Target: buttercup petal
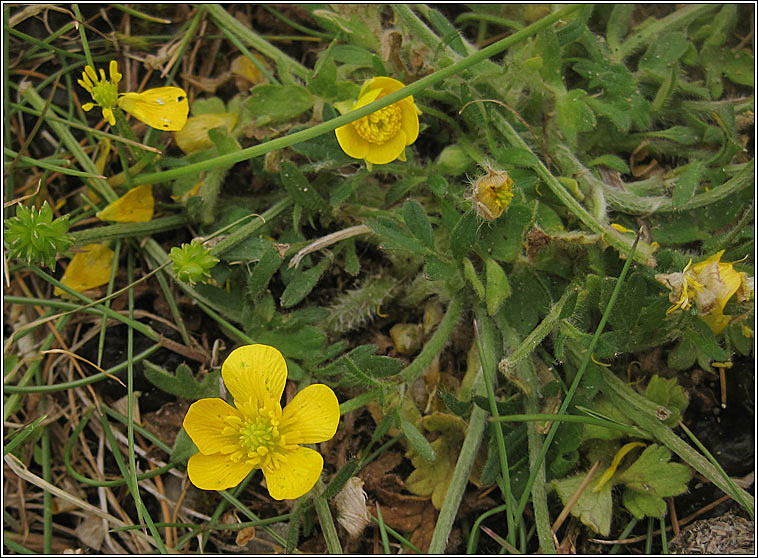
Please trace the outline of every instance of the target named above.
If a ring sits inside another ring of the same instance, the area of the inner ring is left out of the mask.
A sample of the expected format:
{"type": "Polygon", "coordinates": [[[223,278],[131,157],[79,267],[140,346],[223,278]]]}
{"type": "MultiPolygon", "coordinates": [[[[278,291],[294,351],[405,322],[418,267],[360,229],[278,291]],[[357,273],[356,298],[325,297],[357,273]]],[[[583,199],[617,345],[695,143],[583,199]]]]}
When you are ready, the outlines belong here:
{"type": "Polygon", "coordinates": [[[285,385],[287,376],[287,369],[285,360],[281,353],[273,347],[260,344],[241,346],[234,350],[224,362],[222,366],[222,377],[227,388],[236,401],[245,402],[251,400],[254,405],[261,407],[272,400],[279,404],[285,385]]]}
{"type": "Polygon", "coordinates": [[[90,65],[86,65],[84,75],[88,77],[94,84],[98,81],[98,77],[96,72],[94,68],[90,65]]]}
{"type": "Polygon", "coordinates": [[[112,83],[117,85],[120,81],[122,77],[122,74],[118,72],[118,66],[116,60],[111,60],[109,67],[109,71],[112,83]]]}
{"type": "MultiPolygon", "coordinates": [[[[368,81],[368,90],[381,89],[382,91],[382,96],[392,93],[404,87],[404,84],[396,79],[384,76],[377,76],[368,81]]],[[[412,101],[412,97],[410,97],[411,103],[412,101]]]]}
{"type": "Polygon", "coordinates": [[[320,475],[323,468],[323,457],[317,452],[307,447],[298,447],[287,454],[287,462],[277,469],[264,467],[263,471],[269,493],[275,500],[295,499],[305,494],[314,486],[320,475]]]}
{"type": "Polygon", "coordinates": [[[350,124],[337,128],[335,132],[338,142],[343,151],[349,156],[358,159],[364,159],[370,150],[369,143],[359,135],[352,122],[350,124]]]}
{"type": "Polygon", "coordinates": [[[406,137],[406,145],[410,145],[416,141],[419,131],[419,121],[414,104],[405,99],[397,103],[402,111],[402,119],[401,123],[402,129],[405,133],[406,137]]]}
{"type": "Polygon", "coordinates": [[[197,487],[204,490],[224,490],[238,485],[254,468],[245,461],[234,462],[224,456],[218,454],[212,455],[206,455],[198,453],[189,458],[187,470],[191,482],[197,487]]]}
{"type": "Polygon", "coordinates": [[[403,152],[407,144],[406,139],[405,132],[401,129],[393,136],[385,142],[380,144],[369,144],[369,152],[364,158],[368,161],[375,164],[384,164],[389,163],[397,159],[403,152]]]}
{"type": "Polygon", "coordinates": [[[340,417],[339,403],[332,389],[323,384],[313,384],[298,392],[289,404],[287,404],[283,411],[280,431],[286,435],[287,442],[298,444],[322,442],[332,438],[336,432],[340,417]]]}
{"type": "Polygon", "coordinates": [[[104,221],[123,222],[146,222],[151,220],[154,210],[154,200],[152,192],[152,185],[140,185],[130,190],[125,194],[110,204],[95,215],[100,219],[104,221]]]}
{"type": "MultiPolygon", "coordinates": [[[[90,244],[82,247],[72,258],[60,282],[78,292],[83,292],[108,283],[115,253],[104,244],[90,244]]],[[[55,296],[70,296],[57,286],[54,290],[55,296]]]]}
{"type": "Polygon", "coordinates": [[[91,94],[92,92],[93,86],[86,75],[87,74],[83,74],[83,80],[77,80],[77,83],[81,86],[91,94]]]}
{"type": "Polygon", "coordinates": [[[361,95],[358,100],[353,107],[352,111],[353,110],[357,109],[369,104],[377,99],[381,96],[381,89],[374,89],[376,90],[371,90],[366,93],[361,95]]]}
{"type": "Polygon", "coordinates": [[[116,122],[114,114],[111,108],[103,108],[102,112],[104,120],[105,120],[112,126],[114,126],[116,122]]]}
{"type": "Polygon", "coordinates": [[[192,404],[184,418],[183,425],[186,431],[201,453],[208,455],[221,452],[224,448],[239,443],[238,436],[228,436],[223,434],[223,430],[230,425],[225,421],[226,417],[233,416],[241,419],[243,414],[220,398],[205,398],[197,401],[192,404]]]}
{"type": "Polygon", "coordinates": [[[91,110],[96,106],[95,103],[93,103],[89,102],[91,103],[86,103],[82,105],[82,109],[86,112],[90,111],[91,110]]]}

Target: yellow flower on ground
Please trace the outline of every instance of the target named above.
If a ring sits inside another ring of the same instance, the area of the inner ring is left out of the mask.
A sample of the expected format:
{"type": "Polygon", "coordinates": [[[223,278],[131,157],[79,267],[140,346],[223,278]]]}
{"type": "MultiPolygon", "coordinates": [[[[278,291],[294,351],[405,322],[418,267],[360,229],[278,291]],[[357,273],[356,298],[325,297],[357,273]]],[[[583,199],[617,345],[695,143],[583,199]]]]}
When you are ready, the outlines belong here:
{"type": "Polygon", "coordinates": [[[305,494],[316,484],[323,467],[323,458],[318,452],[300,445],[326,441],[334,436],[340,418],[339,403],[332,389],[322,384],[313,384],[300,391],[283,410],[280,403],[287,377],[286,361],[278,350],[267,345],[255,344],[236,348],[223,363],[221,372],[226,388],[234,398],[234,407],[219,398],[202,399],[192,404],[184,418],[183,427],[200,451],[189,459],[187,470],[190,481],[197,487],[206,490],[223,490],[236,486],[255,468],[262,468],[269,492],[274,499],[295,499],[305,494]]]}
{"type": "Polygon", "coordinates": [[[151,220],[154,212],[154,200],[152,192],[152,185],[140,185],[130,190],[125,194],[107,206],[101,211],[95,214],[98,218],[104,221],[123,222],[146,222],[151,220]]]}
{"type": "MultiPolygon", "coordinates": [[[[411,95],[394,103],[335,130],[339,145],[348,156],[364,160],[369,164],[386,164],[398,159],[405,161],[405,148],[417,140],[419,129],[418,116],[420,112],[415,105],[411,95]]],[[[350,110],[355,110],[404,87],[403,83],[388,77],[376,77],[366,81],[361,89],[358,100],[350,110]]]]}
{"type": "MultiPolygon", "coordinates": [[[[78,292],[83,292],[103,285],[109,282],[114,256],[114,252],[106,246],[101,244],[91,244],[81,247],[71,260],[60,281],[65,285],[78,292]]],[[[71,296],[56,286],[53,293],[57,296],[71,296]]]]}
{"type": "Polygon", "coordinates": [[[186,92],[179,87],[167,86],[147,90],[141,93],[129,92],[122,94],[118,101],[118,106],[152,128],[168,131],[180,131],[186,123],[189,111],[189,107],[186,92]]]}
{"type": "Polygon", "coordinates": [[[84,111],[89,111],[96,106],[101,106],[103,117],[112,127],[116,122],[112,109],[118,104],[118,84],[123,76],[118,71],[116,60],[112,60],[109,66],[110,80],[106,79],[104,70],[100,69],[100,75],[99,79],[94,67],[86,65],[81,80],[76,80],[80,85],[90,93],[95,103],[85,103],[82,107],[84,111]]]}
{"type": "Polygon", "coordinates": [[[187,121],[183,129],[177,132],[174,137],[176,143],[185,154],[190,154],[215,146],[209,135],[209,131],[215,128],[223,127],[230,132],[238,122],[238,113],[208,113],[190,117],[187,121]]]}
{"type": "Polygon", "coordinates": [[[692,306],[693,300],[696,305],[698,315],[718,334],[729,324],[730,318],[722,313],[727,303],[734,295],[737,302],[743,302],[751,299],[754,294],[754,279],[743,272],[737,272],[732,263],[720,262],[724,249],[699,263],[692,266],[692,259],[681,273],[657,274],[655,278],[671,290],[669,298],[673,305],[668,309],[667,315],[676,310],[689,310],[692,306]]]}
{"type": "Polygon", "coordinates": [[[128,112],[144,123],[154,128],[170,131],[180,131],[186,122],[189,109],[186,92],[178,87],[162,87],[151,89],[141,93],[130,92],[118,94],[118,84],[123,76],[118,71],[116,60],[111,60],[109,66],[110,80],[106,79],[104,70],[100,69],[100,77],[91,65],[87,65],[78,83],[91,94],[94,102],[82,105],[83,110],[88,111],[97,106],[102,107],[103,118],[113,127],[116,121],[113,109],[118,107],[128,112]]]}

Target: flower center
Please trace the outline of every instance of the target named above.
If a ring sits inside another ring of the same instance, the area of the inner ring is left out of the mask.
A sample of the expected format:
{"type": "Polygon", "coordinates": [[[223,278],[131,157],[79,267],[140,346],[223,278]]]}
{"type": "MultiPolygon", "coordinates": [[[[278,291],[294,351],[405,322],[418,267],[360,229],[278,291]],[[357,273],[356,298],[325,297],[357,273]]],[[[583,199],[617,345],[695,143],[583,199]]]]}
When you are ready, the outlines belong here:
{"type": "Polygon", "coordinates": [[[278,427],[278,421],[271,420],[266,417],[258,417],[251,420],[245,420],[241,425],[239,431],[239,444],[250,452],[255,452],[261,457],[266,455],[273,447],[279,435],[278,427]]]}
{"type": "Polygon", "coordinates": [[[118,86],[109,81],[98,81],[93,86],[91,94],[93,99],[98,106],[105,108],[112,108],[116,106],[118,102],[118,86]]]}
{"type": "Polygon", "coordinates": [[[399,106],[395,103],[374,112],[354,122],[354,126],[358,134],[365,140],[371,143],[379,144],[383,144],[396,135],[401,127],[402,116],[402,112],[399,106]]]}
{"type": "Polygon", "coordinates": [[[244,417],[229,416],[224,419],[229,426],[225,428],[223,433],[229,437],[230,444],[223,453],[230,453],[230,459],[235,462],[245,461],[254,467],[268,467],[279,468],[286,460],[285,455],[287,450],[295,446],[286,442],[286,435],[280,432],[281,408],[278,404],[257,409],[250,404],[238,404],[238,408],[242,413],[244,417]]]}

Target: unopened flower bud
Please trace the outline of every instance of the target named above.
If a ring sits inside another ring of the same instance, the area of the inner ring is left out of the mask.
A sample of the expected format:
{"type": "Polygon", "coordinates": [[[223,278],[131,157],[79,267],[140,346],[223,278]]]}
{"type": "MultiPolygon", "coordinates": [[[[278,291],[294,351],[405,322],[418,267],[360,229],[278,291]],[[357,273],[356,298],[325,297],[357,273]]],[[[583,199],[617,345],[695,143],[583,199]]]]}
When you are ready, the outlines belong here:
{"type": "Polygon", "coordinates": [[[173,263],[173,270],[177,278],[192,285],[199,281],[204,281],[210,277],[210,270],[218,263],[219,259],[212,255],[208,249],[201,244],[194,241],[189,244],[185,243],[180,247],[173,247],[170,252],[169,256],[173,263]]]}

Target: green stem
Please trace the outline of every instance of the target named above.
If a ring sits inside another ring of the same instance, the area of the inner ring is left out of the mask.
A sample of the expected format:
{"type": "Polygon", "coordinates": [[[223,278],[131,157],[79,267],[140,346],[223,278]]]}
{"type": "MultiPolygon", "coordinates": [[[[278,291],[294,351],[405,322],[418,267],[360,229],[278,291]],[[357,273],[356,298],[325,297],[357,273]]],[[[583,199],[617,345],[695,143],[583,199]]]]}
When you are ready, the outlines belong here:
{"type": "MultiPolygon", "coordinates": [[[[602,367],[603,379],[602,390],[622,414],[647,431],[657,440],[679,456],[686,463],[712,482],[733,499],[742,505],[752,518],[754,513],[753,497],[735,484],[717,464],[715,465],[696,451],[677,435],[655,415],[659,406],[638,393],[613,374],[611,370],[602,367]]],[[[682,425],[683,429],[687,432],[686,426],[682,425]]]]}
{"type": "Polygon", "coordinates": [[[116,239],[148,236],[182,227],[191,221],[187,215],[171,215],[153,219],[147,222],[139,223],[119,223],[80,230],[70,232],[75,244],[80,245],[96,242],[100,243],[116,239]]]}
{"type": "Polygon", "coordinates": [[[42,168],[65,175],[83,178],[104,178],[101,174],[94,175],[90,173],[64,167],[55,164],[47,161],[44,159],[35,159],[18,153],[6,147],[3,151],[6,156],[14,158],[14,161],[22,162],[26,163],[30,166],[34,166],[42,168]]]}
{"type": "Polygon", "coordinates": [[[72,9],[75,15],[77,24],[76,27],[78,28],[82,45],[82,49],[85,55],[88,65],[95,67],[91,54],[86,34],[86,28],[81,14],[79,9],[78,4],[72,4],[72,9]]]}
{"type": "MultiPolygon", "coordinates": [[[[484,380],[491,416],[495,418],[499,416],[495,394],[496,379],[495,363],[490,361],[490,356],[497,358],[499,352],[494,345],[494,336],[495,330],[489,317],[485,310],[478,304],[476,309],[477,319],[477,346],[481,368],[483,372],[484,380]]],[[[495,422],[492,429],[495,435],[503,485],[501,489],[507,506],[506,517],[508,542],[514,545],[517,528],[516,504],[512,488],[508,455],[501,423],[495,422]]]]}
{"type": "Polygon", "coordinates": [[[340,404],[340,414],[344,415],[349,412],[358,409],[379,398],[381,394],[381,388],[377,388],[365,392],[351,399],[340,404]]]}
{"type": "MultiPolygon", "coordinates": [[[[82,379],[68,382],[31,386],[26,386],[21,382],[17,385],[3,385],[3,392],[16,395],[20,393],[48,393],[62,391],[79,387],[93,383],[100,380],[109,379],[122,370],[126,368],[126,361],[103,372],[97,373],[82,379]]],[[[160,344],[156,344],[133,357],[133,362],[138,362],[148,357],[162,347],[160,344]]],[[[4,406],[5,412],[10,412],[14,408],[10,405],[14,400],[9,397],[4,406]]]]}
{"type": "MultiPolygon", "coordinates": [[[[474,406],[455,468],[436,523],[429,548],[429,554],[444,554],[452,527],[454,522],[475,461],[479,451],[488,417],[488,412],[478,406],[474,406]]],[[[484,387],[484,377],[481,364],[474,381],[473,392],[477,395],[483,396],[487,391],[484,387]]]]}
{"type": "MultiPolygon", "coordinates": [[[[294,145],[332,131],[400,100],[410,95],[414,95],[450,76],[458,73],[511,47],[577,10],[580,5],[568,6],[501,40],[455,63],[362,107],[307,129],[262,143],[236,152],[223,155],[204,161],[165,171],[145,174],[135,178],[138,184],[150,184],[170,180],[186,174],[199,172],[221,166],[229,167],[236,163],[263,155],[268,152],[294,145]]],[[[218,24],[228,24],[232,30],[241,26],[249,33],[240,22],[228,15],[220,5],[211,4],[206,7],[210,13],[223,12],[227,18],[220,20],[218,24]]]]}
{"type": "MultiPolygon", "coordinates": [[[[630,257],[632,241],[611,227],[601,223],[576,200],[552,174],[516,131],[512,127],[500,112],[493,111],[495,125],[503,134],[508,142],[515,147],[528,151],[534,155],[536,161],[532,167],[538,175],[548,186],[565,207],[593,232],[603,235],[605,241],[620,252],[625,257],[630,257]]],[[[634,249],[634,257],[640,263],[649,267],[655,267],[655,259],[652,254],[653,250],[649,244],[643,242],[638,249],[634,249]]]]}
{"type": "MultiPolygon", "coordinates": [[[[648,215],[654,213],[669,213],[700,208],[720,201],[736,193],[753,184],[755,170],[752,162],[739,166],[735,175],[719,186],[711,190],[694,195],[690,200],[681,206],[675,207],[671,198],[667,196],[656,196],[642,197],[630,191],[623,191],[615,187],[610,186],[595,176],[593,172],[585,167],[566,145],[560,145],[555,148],[553,155],[564,174],[577,176],[580,182],[584,182],[591,188],[599,188],[603,193],[608,203],[609,207],[617,211],[635,215],[648,215]]],[[[636,183],[629,183],[628,188],[634,188],[636,183]]]]}
{"type": "MultiPolygon", "coordinates": [[[[85,414],[70,436],[64,448],[64,464],[69,474],[78,481],[89,486],[104,487],[111,487],[120,486],[128,483],[128,480],[124,478],[107,481],[88,478],[82,475],[75,470],[71,462],[71,452],[76,441],[88,422],[95,409],[93,406],[85,414]]],[[[146,480],[167,472],[176,466],[172,463],[137,476],[138,481],[146,480]]],[[[140,427],[136,427],[140,433],[148,433],[140,427]]],[[[110,414],[106,408],[106,413],[110,414]]],[[[170,454],[171,448],[168,448],[170,454]]]]}
{"type": "MultiPolygon", "coordinates": [[[[4,401],[3,410],[4,420],[7,420],[10,415],[17,410],[21,395],[21,393],[25,393],[40,387],[49,387],[49,385],[39,383],[35,386],[27,386],[33,377],[37,375],[44,359],[40,358],[30,363],[26,372],[16,386],[3,385],[3,391],[13,394],[4,401]]],[[[40,348],[40,352],[48,350],[55,344],[56,338],[51,332],[45,339],[40,348]]],[[[63,316],[56,322],[55,327],[59,332],[63,330],[71,316],[63,316]]],[[[8,297],[4,297],[4,303],[9,304],[8,297]]]]}
{"type": "Polygon", "coordinates": [[[662,36],[686,25],[698,18],[714,10],[719,5],[713,4],[703,4],[699,5],[691,5],[683,8],[665,17],[652,22],[647,25],[640,31],[630,36],[622,42],[617,51],[611,53],[611,62],[618,63],[638,49],[650,44],[654,38],[662,36]]]}
{"type": "Polygon", "coordinates": [[[421,352],[407,368],[402,372],[401,377],[404,381],[410,384],[418,378],[426,369],[431,363],[434,358],[439,354],[451,335],[461,315],[463,308],[463,303],[460,297],[456,297],[451,300],[449,305],[443,318],[432,336],[425,345],[421,352]]]}
{"type": "Polygon", "coordinates": [[[291,70],[300,78],[304,80],[309,76],[310,72],[307,68],[275,47],[270,43],[248,28],[240,21],[236,18],[230,15],[222,5],[216,4],[205,4],[204,6],[207,12],[221,29],[225,29],[239,37],[246,43],[265,56],[271,59],[279,66],[283,66],[291,70]]]}
{"type": "MultiPolygon", "coordinates": [[[[631,249],[631,253],[623,267],[607,305],[588,347],[573,381],[557,413],[559,415],[565,415],[568,407],[571,403],[582,379],[596,345],[614,306],[631,264],[632,258],[636,250],[639,235],[637,235],[631,249]]],[[[517,515],[521,516],[526,506],[531,488],[537,477],[539,469],[533,468],[527,481],[526,486],[518,505],[517,515]]],[[[540,463],[544,462],[545,457],[559,426],[560,422],[554,422],[551,427],[546,437],[536,462],[540,463]]]]}
{"type": "MultiPolygon", "coordinates": [[[[93,162],[67,127],[58,122],[48,120],[47,122],[71,154],[76,158],[83,170],[95,176],[86,183],[94,188],[97,194],[109,203],[115,201],[118,197],[109,184],[104,178],[95,178],[101,175],[93,162]]],[[[42,112],[44,109],[45,102],[29,81],[23,81],[19,86],[19,91],[24,98],[36,109],[42,112]]]]}
{"type": "Polygon", "coordinates": [[[508,415],[490,418],[491,421],[510,422],[551,421],[556,421],[587,424],[597,426],[611,430],[622,432],[629,436],[640,437],[648,437],[647,433],[633,426],[602,419],[597,417],[565,414],[562,415],[552,414],[535,413],[508,415]]]}
{"type": "MultiPolygon", "coordinates": [[[[536,429],[536,424],[531,420],[527,424],[528,449],[530,464],[530,470],[537,471],[534,482],[531,488],[531,498],[535,522],[541,554],[554,554],[556,549],[554,543],[550,517],[547,505],[547,497],[545,485],[545,461],[538,458],[544,442],[542,436],[536,429]]],[[[517,374],[531,384],[539,384],[532,359],[524,359],[517,365],[519,369],[517,374]]],[[[525,409],[527,413],[537,413],[539,408],[539,396],[536,390],[531,390],[525,394],[525,409]]]]}
{"type": "Polygon", "coordinates": [[[314,489],[314,502],[316,511],[324,538],[327,546],[327,551],[331,554],[343,554],[342,548],[331,513],[328,503],[323,494],[325,488],[323,483],[319,478],[314,489]]]}
{"type": "Polygon", "coordinates": [[[213,246],[211,253],[215,256],[219,256],[246,239],[276,217],[291,205],[293,201],[291,197],[287,196],[272,206],[261,215],[259,219],[254,219],[230,234],[213,246]]]}
{"type": "Polygon", "coordinates": [[[561,297],[553,306],[550,311],[540,323],[518,345],[518,347],[498,364],[498,369],[505,374],[513,367],[523,360],[527,358],[554,328],[560,319],[563,308],[567,300],[578,291],[577,287],[573,284],[566,288],[566,289],[561,297]]]}

